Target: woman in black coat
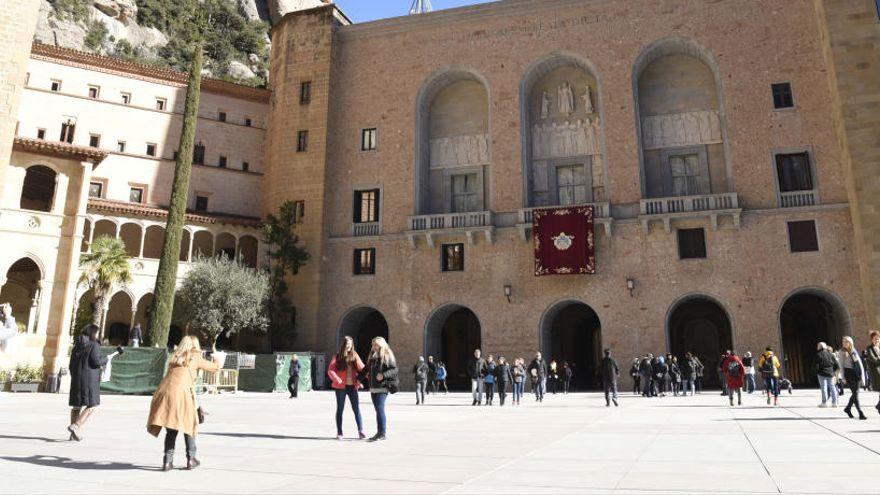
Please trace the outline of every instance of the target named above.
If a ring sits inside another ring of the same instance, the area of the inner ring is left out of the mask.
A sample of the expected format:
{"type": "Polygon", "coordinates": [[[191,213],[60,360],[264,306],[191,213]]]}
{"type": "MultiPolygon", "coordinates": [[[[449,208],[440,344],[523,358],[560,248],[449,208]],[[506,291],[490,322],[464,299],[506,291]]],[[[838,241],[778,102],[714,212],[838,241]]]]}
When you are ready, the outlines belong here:
{"type": "Polygon", "coordinates": [[[82,441],[81,429],[89,417],[100,404],[100,391],[101,369],[109,360],[101,354],[98,339],[99,328],[95,325],[89,324],[83,328],[81,334],[77,337],[71,355],[69,367],[71,378],[71,384],[69,402],[71,408],[71,424],[67,427],[72,439],[82,441]]]}
{"type": "Polygon", "coordinates": [[[503,406],[506,398],[506,390],[509,383],[513,382],[513,377],[511,368],[505,357],[499,357],[498,365],[495,368],[494,372],[495,378],[495,386],[496,386],[500,401],[500,405],[503,406]]]}

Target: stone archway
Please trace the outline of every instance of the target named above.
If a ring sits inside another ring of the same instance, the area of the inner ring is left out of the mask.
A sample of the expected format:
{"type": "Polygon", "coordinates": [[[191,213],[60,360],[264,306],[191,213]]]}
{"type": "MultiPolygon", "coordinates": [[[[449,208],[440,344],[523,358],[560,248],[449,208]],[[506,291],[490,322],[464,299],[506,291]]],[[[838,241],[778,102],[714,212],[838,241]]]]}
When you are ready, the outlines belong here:
{"type": "Polygon", "coordinates": [[[390,342],[388,324],[381,312],[371,307],[364,306],[353,309],[347,312],[340,322],[337,332],[336,349],[344,336],[350,336],[354,341],[356,351],[362,360],[366,361],[370,350],[372,339],[376,337],[382,337],[390,342]]]}
{"type": "Polygon", "coordinates": [[[440,307],[434,310],[426,321],[425,334],[425,355],[433,355],[446,365],[447,373],[447,384],[450,389],[463,390],[469,390],[470,382],[467,373],[467,364],[475,349],[481,348],[482,342],[481,324],[475,313],[470,309],[462,305],[452,303],[440,307]]]}
{"type": "Polygon", "coordinates": [[[785,375],[795,386],[818,386],[817,378],[811,369],[818,342],[824,342],[836,349],[840,347],[842,338],[849,333],[849,318],[846,309],[837,297],[820,289],[805,288],[798,290],[786,297],[780,309],[780,327],[782,346],[782,356],[785,375]]]}
{"type": "Polygon", "coordinates": [[[733,337],[731,321],[726,310],[713,298],[703,295],[692,295],[684,298],[674,303],[667,317],[667,333],[669,341],[669,351],[681,360],[686,353],[690,352],[701,360],[704,366],[703,387],[718,388],[721,384],[718,372],[722,354],[727,350],[733,350],[733,337]]]}
{"type": "Polygon", "coordinates": [[[5,284],[0,289],[0,303],[9,303],[12,307],[12,314],[20,332],[35,332],[38,326],[38,320],[40,313],[40,307],[39,303],[40,297],[42,274],[40,267],[35,261],[25,256],[13,263],[7,271],[5,284]]]}
{"type": "Polygon", "coordinates": [[[104,325],[103,337],[109,341],[111,345],[127,345],[128,337],[133,314],[132,309],[135,307],[131,296],[126,291],[119,291],[110,298],[104,325]]]}
{"type": "Polygon", "coordinates": [[[594,309],[585,303],[575,300],[567,300],[555,303],[546,310],[540,321],[540,336],[541,352],[548,363],[555,358],[561,370],[564,361],[572,366],[574,372],[572,387],[577,390],[588,390],[600,388],[601,384],[597,377],[602,353],[601,323],[598,315],[594,309]]]}

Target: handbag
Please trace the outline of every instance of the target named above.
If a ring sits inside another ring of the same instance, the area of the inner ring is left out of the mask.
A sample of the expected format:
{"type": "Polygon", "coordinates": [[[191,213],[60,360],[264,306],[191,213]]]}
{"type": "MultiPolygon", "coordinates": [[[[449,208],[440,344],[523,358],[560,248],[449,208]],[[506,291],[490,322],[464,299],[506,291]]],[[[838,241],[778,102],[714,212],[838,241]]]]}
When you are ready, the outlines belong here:
{"type": "Polygon", "coordinates": [[[207,414],[208,414],[205,410],[205,409],[200,406],[197,409],[198,422],[199,424],[203,424],[205,422],[207,414]]]}

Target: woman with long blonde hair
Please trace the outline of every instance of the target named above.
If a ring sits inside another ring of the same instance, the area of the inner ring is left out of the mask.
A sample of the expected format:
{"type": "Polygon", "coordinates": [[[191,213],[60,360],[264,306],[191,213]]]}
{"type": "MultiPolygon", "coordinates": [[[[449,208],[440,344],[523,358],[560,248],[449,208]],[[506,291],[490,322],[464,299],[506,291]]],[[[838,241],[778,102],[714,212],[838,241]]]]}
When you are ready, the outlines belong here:
{"type": "Polygon", "coordinates": [[[342,421],[346,396],[348,398],[355,417],[358,430],[358,439],[364,439],[362,420],[359,408],[358,391],[361,386],[357,376],[364,368],[364,364],[355,350],[353,339],[349,336],[344,336],[341,340],[338,352],[330,362],[327,373],[336,396],[336,414],[337,440],[343,440],[342,421]]]}
{"type": "Polygon", "coordinates": [[[385,404],[389,393],[396,393],[399,387],[399,373],[394,354],[384,337],[375,337],[372,342],[371,350],[367,365],[369,374],[369,381],[371,398],[376,412],[378,432],[369,441],[376,441],[385,440],[387,436],[387,418],[385,412],[385,404]]]}
{"type": "Polygon", "coordinates": [[[166,429],[164,448],[163,471],[170,471],[173,467],[173,459],[176,440],[179,432],[183,431],[186,448],[187,469],[194,469],[201,464],[196,458],[196,449],[195,438],[199,421],[197,410],[194,385],[198,375],[198,371],[215,372],[219,370],[221,364],[216,355],[213,362],[204,359],[198,337],[185,335],[169,359],[168,372],[153,396],[147,427],[148,432],[157,438],[162,428],[166,429]]]}

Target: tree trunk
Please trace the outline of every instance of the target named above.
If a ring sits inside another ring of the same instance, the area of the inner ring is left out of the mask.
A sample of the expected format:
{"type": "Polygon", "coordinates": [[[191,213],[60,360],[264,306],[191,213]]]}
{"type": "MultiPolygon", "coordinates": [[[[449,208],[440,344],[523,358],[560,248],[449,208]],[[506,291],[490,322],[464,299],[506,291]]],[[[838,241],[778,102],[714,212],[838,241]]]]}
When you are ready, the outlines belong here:
{"type": "Polygon", "coordinates": [[[99,342],[103,342],[104,326],[103,317],[104,317],[106,302],[106,296],[102,295],[96,294],[93,306],[92,324],[98,326],[99,330],[99,342]]]}
{"type": "Polygon", "coordinates": [[[187,198],[192,166],[194,143],[200,95],[201,74],[203,61],[203,40],[199,39],[195,44],[192,64],[190,70],[181,135],[179,144],[163,247],[158,270],[151,312],[149,332],[154,346],[167,347],[169,330],[171,325],[181,241],[185,220],[187,198]]]}

